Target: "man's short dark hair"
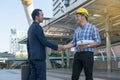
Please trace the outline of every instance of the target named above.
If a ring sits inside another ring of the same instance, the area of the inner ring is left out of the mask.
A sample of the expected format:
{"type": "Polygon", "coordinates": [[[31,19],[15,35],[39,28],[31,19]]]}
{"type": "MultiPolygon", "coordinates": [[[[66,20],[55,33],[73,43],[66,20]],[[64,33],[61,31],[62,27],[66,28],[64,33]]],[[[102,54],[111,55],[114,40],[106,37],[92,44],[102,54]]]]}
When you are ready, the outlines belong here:
{"type": "Polygon", "coordinates": [[[32,15],[32,19],[35,20],[35,16],[38,16],[40,11],[43,11],[40,9],[35,9],[34,11],[33,9],[32,15]]]}

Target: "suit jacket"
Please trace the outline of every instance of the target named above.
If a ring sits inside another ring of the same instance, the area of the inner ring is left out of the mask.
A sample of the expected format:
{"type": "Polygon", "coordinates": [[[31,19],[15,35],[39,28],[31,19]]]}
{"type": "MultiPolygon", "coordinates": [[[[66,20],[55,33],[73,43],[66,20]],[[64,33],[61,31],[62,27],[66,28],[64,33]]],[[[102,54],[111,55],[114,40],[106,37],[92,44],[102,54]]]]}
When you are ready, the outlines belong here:
{"type": "Polygon", "coordinates": [[[40,23],[34,22],[33,22],[30,27],[28,31],[27,44],[28,58],[30,60],[45,60],[46,58],[46,52],[45,48],[46,46],[51,48],[55,50],[59,49],[58,48],[58,45],[53,44],[46,39],[48,38],[45,37],[42,27],[38,24],[40,23]]]}

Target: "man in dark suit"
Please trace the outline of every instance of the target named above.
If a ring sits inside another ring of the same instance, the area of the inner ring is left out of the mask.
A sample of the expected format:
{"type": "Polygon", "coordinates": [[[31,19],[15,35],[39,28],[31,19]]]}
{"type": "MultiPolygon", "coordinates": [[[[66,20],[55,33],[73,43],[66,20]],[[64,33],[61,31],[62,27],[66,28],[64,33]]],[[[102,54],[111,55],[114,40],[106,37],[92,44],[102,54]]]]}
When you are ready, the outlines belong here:
{"type": "Polygon", "coordinates": [[[60,45],[53,44],[47,40],[45,36],[42,28],[39,24],[40,23],[42,23],[44,18],[43,15],[43,14],[42,10],[38,9],[36,9],[32,12],[32,16],[33,22],[30,27],[28,31],[27,46],[28,54],[28,58],[30,65],[30,71],[29,80],[46,80],[46,56],[45,47],[49,47],[55,50],[61,50],[64,48],[62,47],[64,46],[60,45]]]}

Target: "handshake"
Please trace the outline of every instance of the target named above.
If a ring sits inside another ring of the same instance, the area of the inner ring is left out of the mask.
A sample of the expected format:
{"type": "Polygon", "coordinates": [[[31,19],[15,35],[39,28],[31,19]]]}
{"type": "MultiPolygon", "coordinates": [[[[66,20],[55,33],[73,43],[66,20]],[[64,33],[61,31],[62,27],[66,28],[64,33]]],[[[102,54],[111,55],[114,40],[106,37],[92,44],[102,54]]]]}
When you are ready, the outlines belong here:
{"type": "Polygon", "coordinates": [[[58,44],[58,51],[63,51],[61,50],[72,48],[73,46],[73,44],[69,43],[70,44],[62,45],[58,44]]]}
{"type": "Polygon", "coordinates": [[[59,43],[58,47],[58,51],[61,51],[65,49],[65,45],[60,45],[59,43]]]}

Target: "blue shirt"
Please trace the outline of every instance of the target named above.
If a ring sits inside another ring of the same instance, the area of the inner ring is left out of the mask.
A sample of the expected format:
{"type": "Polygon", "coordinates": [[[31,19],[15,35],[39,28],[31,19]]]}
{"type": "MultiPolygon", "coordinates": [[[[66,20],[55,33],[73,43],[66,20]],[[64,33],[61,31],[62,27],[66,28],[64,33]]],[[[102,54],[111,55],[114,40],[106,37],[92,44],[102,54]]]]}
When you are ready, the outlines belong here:
{"type": "Polygon", "coordinates": [[[71,42],[74,46],[75,48],[76,46],[76,52],[87,51],[89,51],[94,52],[94,48],[93,47],[81,49],[77,46],[77,41],[82,40],[94,40],[94,41],[99,43],[100,45],[101,41],[99,33],[98,28],[96,28],[96,26],[89,23],[87,23],[83,26],[78,26],[75,31],[73,37],[72,41],[71,42]]]}

